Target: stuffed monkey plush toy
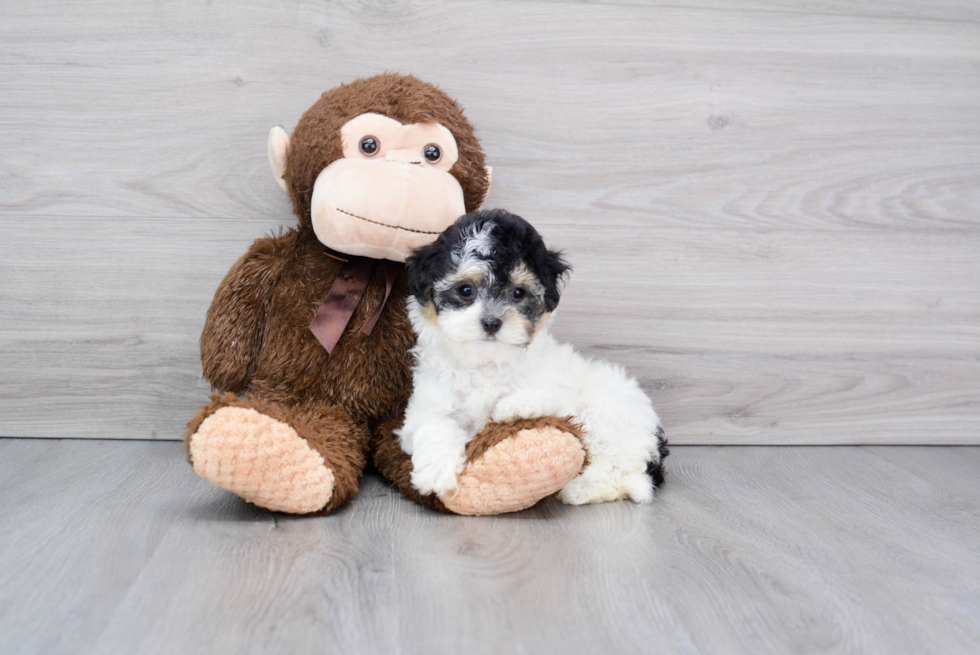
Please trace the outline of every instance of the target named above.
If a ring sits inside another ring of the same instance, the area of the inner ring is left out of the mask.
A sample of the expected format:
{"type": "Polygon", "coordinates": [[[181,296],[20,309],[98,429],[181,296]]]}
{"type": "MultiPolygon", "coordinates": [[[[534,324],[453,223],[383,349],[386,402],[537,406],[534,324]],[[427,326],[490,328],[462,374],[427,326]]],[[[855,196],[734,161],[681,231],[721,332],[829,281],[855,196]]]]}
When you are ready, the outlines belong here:
{"type": "Polygon", "coordinates": [[[385,74],[341,85],[325,93],[302,117],[290,138],[280,127],[270,133],[269,159],[279,185],[289,194],[299,226],[256,241],[219,284],[200,339],[204,376],[218,392],[189,422],[186,440],[188,458],[195,471],[207,481],[265,509],[300,514],[326,514],[353,497],[371,453],[378,470],[406,496],[437,510],[476,515],[520,510],[559,490],[581,471],[586,456],[576,426],[558,417],[489,424],[469,445],[457,489],[441,497],[421,495],[411,484],[412,463],[395,436],[411,391],[411,349],[415,339],[406,311],[407,283],[403,262],[413,249],[431,242],[462,214],[480,207],[491,184],[481,147],[459,105],[439,89],[412,76],[385,74]]]}

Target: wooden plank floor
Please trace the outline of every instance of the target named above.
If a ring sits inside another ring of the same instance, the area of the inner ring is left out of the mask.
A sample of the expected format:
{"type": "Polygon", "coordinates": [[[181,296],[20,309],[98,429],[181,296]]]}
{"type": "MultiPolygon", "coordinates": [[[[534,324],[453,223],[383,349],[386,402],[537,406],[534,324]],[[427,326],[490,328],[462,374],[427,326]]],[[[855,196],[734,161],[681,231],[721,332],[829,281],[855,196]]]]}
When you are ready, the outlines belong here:
{"type": "Polygon", "coordinates": [[[565,249],[575,269],[556,320],[556,333],[586,352],[628,365],[654,400],[673,443],[980,443],[980,5],[974,0],[682,0],[555,2],[337,1],[100,2],[95,0],[42,0],[0,4],[0,436],[176,439],[208,391],[201,380],[197,343],[209,299],[231,263],[262,233],[296,222],[267,165],[266,134],[277,123],[289,130],[323,90],[357,77],[395,68],[438,84],[458,98],[475,124],[495,174],[488,205],[507,208],[538,224],[548,241],[565,249]]]}
{"type": "Polygon", "coordinates": [[[667,484],[648,507],[621,502],[573,509],[552,502],[520,514],[489,518],[443,517],[408,502],[371,476],[351,503],[329,517],[296,518],[262,512],[197,479],[183,458],[182,445],[171,442],[1,439],[0,452],[0,652],[19,653],[752,653],[976,653],[980,638],[980,447],[675,447],[667,484]]]}

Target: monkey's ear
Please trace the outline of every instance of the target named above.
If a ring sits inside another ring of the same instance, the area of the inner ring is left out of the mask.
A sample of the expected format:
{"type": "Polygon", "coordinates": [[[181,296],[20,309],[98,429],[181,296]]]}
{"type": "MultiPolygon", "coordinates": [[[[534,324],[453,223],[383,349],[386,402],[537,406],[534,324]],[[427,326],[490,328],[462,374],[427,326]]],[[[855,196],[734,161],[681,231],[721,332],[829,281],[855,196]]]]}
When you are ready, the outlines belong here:
{"type": "Polygon", "coordinates": [[[286,189],[286,184],[284,176],[290,143],[289,137],[282,127],[277,126],[271,129],[269,136],[268,151],[269,162],[275,178],[279,186],[284,190],[286,189]]]}
{"type": "Polygon", "coordinates": [[[484,203],[489,193],[492,183],[492,170],[493,170],[491,166],[485,166],[487,177],[486,193],[484,195],[484,203]]]}
{"type": "Polygon", "coordinates": [[[479,202],[479,206],[477,207],[475,211],[478,211],[484,204],[488,195],[491,186],[492,178],[492,166],[485,166],[485,170],[487,178],[486,186],[482,197],[479,202]]]}

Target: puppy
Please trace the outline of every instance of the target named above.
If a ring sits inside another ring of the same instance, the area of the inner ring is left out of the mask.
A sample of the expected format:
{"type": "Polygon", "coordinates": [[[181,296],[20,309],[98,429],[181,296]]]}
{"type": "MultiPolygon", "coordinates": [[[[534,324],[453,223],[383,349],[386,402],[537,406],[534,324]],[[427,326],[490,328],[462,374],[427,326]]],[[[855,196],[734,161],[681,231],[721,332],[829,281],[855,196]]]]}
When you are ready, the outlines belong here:
{"type": "Polygon", "coordinates": [[[668,453],[658,417],[639,385],[618,365],[585,359],[551,336],[548,322],[559,301],[560,286],[570,269],[559,252],[548,250],[536,230],[521,218],[502,210],[467,213],[429,245],[419,249],[408,259],[410,292],[409,313],[418,341],[414,351],[414,388],[399,435],[402,449],[413,457],[412,483],[421,493],[442,495],[455,489],[465,462],[465,446],[489,421],[506,422],[522,418],[569,416],[582,427],[589,465],[559,492],[560,501],[570,504],[598,503],[628,497],[640,503],[652,500],[654,486],[663,480],[662,460],[668,453]]]}

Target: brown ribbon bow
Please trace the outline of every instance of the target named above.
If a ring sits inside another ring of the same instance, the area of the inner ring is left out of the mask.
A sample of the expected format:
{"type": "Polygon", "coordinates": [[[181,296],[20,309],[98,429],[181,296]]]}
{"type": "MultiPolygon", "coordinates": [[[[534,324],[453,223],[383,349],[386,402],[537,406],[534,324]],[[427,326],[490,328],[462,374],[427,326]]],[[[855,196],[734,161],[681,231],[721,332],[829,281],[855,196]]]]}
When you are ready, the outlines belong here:
{"type": "Polygon", "coordinates": [[[397,275],[404,265],[400,263],[363,257],[351,257],[343,265],[309,327],[311,331],[330,355],[343,334],[365,291],[376,269],[380,267],[385,276],[386,284],[385,294],[378,306],[359,331],[366,336],[371,334],[388,299],[397,275]]]}

